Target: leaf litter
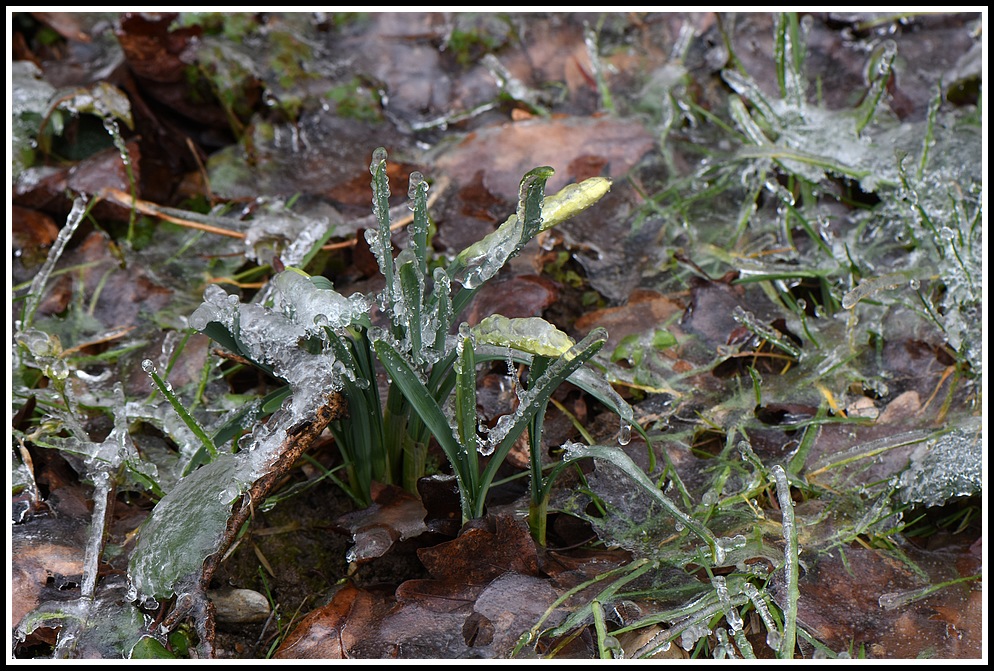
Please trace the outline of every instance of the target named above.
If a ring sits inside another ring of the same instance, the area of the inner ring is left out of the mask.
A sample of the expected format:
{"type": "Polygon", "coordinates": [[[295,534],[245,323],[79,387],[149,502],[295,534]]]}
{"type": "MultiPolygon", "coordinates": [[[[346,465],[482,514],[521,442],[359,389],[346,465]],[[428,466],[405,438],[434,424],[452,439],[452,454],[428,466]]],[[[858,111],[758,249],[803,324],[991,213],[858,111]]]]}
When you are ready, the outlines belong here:
{"type": "MultiPolygon", "coordinates": [[[[710,567],[681,527],[602,460],[572,473],[569,497],[553,499],[562,540],[598,540],[600,551],[542,549],[494,502],[488,525],[455,532],[442,497],[426,494],[341,518],[358,549],[347,579],[294,629],[275,610],[280,636],[268,651],[279,657],[498,657],[538,654],[731,656],[778,653],[779,624],[743,625],[739,611],[776,607],[797,625],[799,655],[976,658],[981,642],[975,535],[983,431],[979,414],[983,292],[978,119],[970,101],[973,14],[873,21],[869,16],[694,15],[679,27],[673,15],[616,16],[592,25],[581,15],[557,15],[536,24],[482,15],[249,16],[244,24],[199,18],[132,16],[69,25],[40,15],[21,19],[20,29],[54,28],[72,48],[65,57],[32,41],[36,70],[16,63],[15,90],[34,94],[15,109],[19,219],[39,242],[53,239],[39,211],[60,222],[72,204],[61,192],[163,194],[154,139],[169,127],[199,146],[194,153],[177,141],[174,159],[211,186],[200,197],[253,203],[235,229],[249,231],[248,246],[136,217],[133,211],[101,200],[88,218],[101,226],[67,237],[34,324],[80,350],[22,340],[14,405],[37,401],[69,437],[22,426],[14,435],[24,454],[52,451],[70,464],[70,478],[38,493],[55,509],[78,478],[112,506],[68,513],[94,526],[78,546],[87,559],[69,597],[46,601],[21,620],[22,656],[35,644],[59,656],[127,656],[153,626],[153,611],[124,607],[136,588],[195,620],[203,560],[233,538],[230,505],[242,493],[256,506],[276,490],[260,466],[323,403],[314,369],[291,360],[295,345],[255,352],[305,392],[247,438],[245,448],[179,478],[199,446],[165,402],[149,407],[143,359],[170,370],[175,351],[153,335],[158,326],[185,329],[206,286],[219,278],[239,294],[214,289],[205,305],[224,320],[260,273],[245,266],[318,260],[332,276],[350,261],[349,252],[310,254],[317,245],[357,233],[334,209],[353,215],[370,146],[386,144],[411,167],[458,185],[436,208],[439,251],[462,248],[501,221],[520,175],[535,165],[554,165],[563,183],[602,174],[616,179],[609,199],[510,264],[498,282],[514,292],[547,284],[540,259],[564,250],[581,271],[521,301],[500,296],[525,317],[593,298],[599,308],[574,307],[564,326],[573,335],[607,324],[612,339],[597,363],[631,402],[653,445],[636,441],[626,450],[664,493],[718,534],[723,560],[710,567]],[[117,512],[132,530],[146,513],[151,482],[166,491],[145,525],[201,519],[197,553],[174,562],[142,532],[137,546],[117,529],[103,546],[98,533],[117,512]],[[65,86],[111,100],[126,91],[142,140],[103,122],[122,112],[74,104],[59,112],[54,137],[36,137],[36,125],[65,86]],[[922,57],[918,30],[942,33],[959,45],[928,66],[953,72],[947,92],[908,64],[922,57]],[[803,552],[791,578],[791,543],[782,487],[789,482],[796,502],[796,531],[803,552]],[[138,80],[95,84],[101,63],[122,57],[138,80]],[[660,107],[627,98],[628,83],[663,81],[660,107]],[[459,33],[468,28],[494,40],[459,62],[459,33]],[[215,88],[207,103],[191,104],[191,64],[215,88]],[[406,579],[403,569],[376,587],[374,575],[393,558],[428,575],[406,579]],[[866,90],[865,100],[839,99],[838,72],[846,72],[866,90]],[[73,136],[98,150],[56,162],[73,136]],[[277,61],[291,74],[304,62],[294,85],[273,78],[277,61]],[[99,59],[80,58],[79,43],[92,34],[99,59]],[[146,384],[126,391],[105,382],[115,376],[146,384]],[[332,89],[344,81],[357,96],[348,105],[332,89]],[[680,581],[699,567],[730,574],[680,581]],[[668,54],[651,45],[654,34],[677,44],[668,54]],[[123,326],[138,326],[135,335],[102,339],[123,326]],[[946,510],[960,522],[922,523],[946,510]],[[31,387],[39,375],[55,382],[58,390],[31,387]],[[310,213],[287,204],[302,193],[310,213]],[[120,482],[107,474],[123,466],[130,476],[120,482]],[[181,457],[151,457],[161,445],[181,457]],[[548,84],[563,80],[565,97],[548,84]]],[[[171,378],[207,426],[221,427],[242,400],[199,354],[184,378],[171,378]]],[[[221,627],[218,656],[254,656],[269,624],[243,641],[221,627]]],[[[47,518],[36,511],[14,527],[51,574],[62,570],[30,531],[47,518]]],[[[235,584],[294,597],[291,583],[248,570],[235,584]]],[[[260,329],[257,344],[306,334],[308,323],[260,329]]],[[[594,441],[609,442],[618,432],[595,413],[584,422],[594,441]]],[[[26,236],[18,260],[25,278],[43,257],[26,236]]],[[[308,291],[281,287],[296,313],[309,314],[308,291]]],[[[56,459],[21,462],[40,483],[56,459]]],[[[245,541],[232,551],[242,556],[260,547],[245,541]]],[[[472,314],[488,315],[482,292],[472,314]]]]}

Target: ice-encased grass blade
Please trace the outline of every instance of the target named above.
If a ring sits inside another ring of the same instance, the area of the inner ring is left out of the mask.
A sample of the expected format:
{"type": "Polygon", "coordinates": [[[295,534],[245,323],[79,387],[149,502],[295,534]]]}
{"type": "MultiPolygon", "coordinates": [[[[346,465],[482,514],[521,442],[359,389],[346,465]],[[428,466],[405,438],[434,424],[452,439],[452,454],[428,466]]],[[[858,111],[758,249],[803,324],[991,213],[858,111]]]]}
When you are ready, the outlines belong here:
{"type": "Polygon", "coordinates": [[[392,307],[396,300],[394,281],[394,262],[392,252],[392,237],[390,227],[389,201],[390,195],[389,181],[386,171],[387,151],[382,147],[378,147],[373,153],[370,169],[372,176],[371,184],[373,193],[373,211],[377,224],[376,229],[367,230],[365,234],[366,240],[377,261],[385,282],[383,293],[383,307],[392,314],[392,307]]]}
{"type": "MultiPolygon", "coordinates": [[[[548,501],[551,494],[551,488],[564,464],[557,464],[550,472],[547,477],[543,477],[542,460],[542,437],[544,422],[548,401],[546,401],[533,417],[528,428],[529,440],[530,484],[529,527],[535,540],[544,547],[546,541],[546,524],[548,501]]],[[[554,360],[550,357],[536,355],[529,371],[529,376],[541,377],[554,360]]]]}
{"type": "MultiPolygon", "coordinates": [[[[495,448],[480,480],[480,486],[483,492],[488,490],[499,468],[517,439],[529,425],[537,412],[544,409],[553,392],[602,348],[607,339],[607,331],[602,328],[595,328],[568,352],[555,359],[542,374],[531,385],[526,393],[527,403],[523,408],[519,406],[507,433],[495,448]]],[[[474,517],[483,516],[483,501],[479,501],[474,517]]]]}
{"type": "Polygon", "coordinates": [[[722,563],[723,559],[715,536],[705,527],[678,508],[675,503],[659,490],[655,485],[624,451],[617,447],[601,445],[585,446],[577,444],[571,444],[562,459],[572,461],[589,457],[606,461],[618,468],[658,502],[677,520],[707,543],[716,564],[722,563]]]}
{"type": "Polygon", "coordinates": [[[739,96],[730,96],[729,103],[729,107],[731,115],[737,126],[750,141],[753,144],[760,147],[769,147],[772,143],[765,133],[754,120],[746,108],[744,103],[739,96]]]}
{"type": "Polygon", "coordinates": [[[802,27],[797,12],[779,13],[775,16],[774,35],[774,61],[781,97],[789,101],[796,106],[804,103],[803,96],[806,87],[803,76],[803,72],[806,47],[802,38],[802,27]]]}
{"type": "Polygon", "coordinates": [[[290,394],[290,385],[285,385],[267,394],[259,403],[244,405],[235,412],[219,427],[214,432],[211,437],[215,445],[224,445],[244,430],[246,426],[253,424],[260,419],[276,411],[290,394]]]}
{"type": "Polygon", "coordinates": [[[411,260],[398,267],[398,273],[400,292],[404,307],[404,320],[407,326],[406,330],[412,357],[419,366],[425,364],[422,316],[423,288],[423,276],[419,277],[418,271],[415,266],[415,261],[411,260]]]}
{"type": "MultiPolygon", "coordinates": [[[[620,591],[624,586],[636,580],[659,566],[658,562],[642,558],[622,567],[602,573],[564,593],[549,609],[533,630],[537,632],[537,628],[555,608],[569,602],[568,598],[580,592],[588,590],[597,583],[620,574],[620,576],[597,594],[595,599],[603,603],[612,603],[620,591]]],[[[593,600],[585,602],[580,608],[571,608],[569,616],[561,623],[545,632],[546,637],[554,638],[566,634],[588,623],[592,615],[591,609],[593,600]]]]}
{"type": "MultiPolygon", "coordinates": [[[[200,424],[192,417],[173,392],[171,386],[160,377],[150,360],[146,359],[142,364],[143,368],[150,377],[156,387],[163,395],[183,422],[199,440],[202,446],[206,450],[210,460],[216,459],[218,452],[213,441],[200,424]]],[[[184,473],[191,470],[188,466],[184,473]]]]}
{"type": "MultiPolygon", "coordinates": [[[[754,106],[765,121],[777,132],[783,125],[782,119],[774,110],[773,106],[757,83],[751,77],[735,70],[725,69],[720,72],[722,79],[739,95],[730,97],[730,104],[735,105],[736,103],[745,109],[740,96],[745,98],[754,106]]],[[[754,137],[754,131],[741,127],[756,144],[764,144],[759,137],[754,137]]],[[[738,110],[732,108],[732,114],[737,123],[741,124],[743,120],[738,110]]]]}
{"type": "Polygon", "coordinates": [[[459,454],[465,482],[472,493],[474,501],[481,494],[478,490],[478,456],[479,440],[477,434],[477,426],[478,422],[476,384],[477,386],[476,361],[471,338],[460,335],[460,343],[457,347],[455,399],[455,415],[456,429],[462,449],[459,454]]]}
{"type": "Polygon", "coordinates": [[[429,217],[427,209],[427,197],[428,185],[423,176],[420,172],[411,172],[410,179],[409,195],[413,217],[409,230],[411,247],[418,262],[418,269],[422,277],[427,276],[427,264],[428,254],[427,237],[429,225],[429,217]]]}
{"type": "Polygon", "coordinates": [[[36,273],[28,291],[17,330],[22,331],[26,330],[33,324],[34,316],[44,294],[45,289],[55,267],[68,245],[70,240],[90,210],[96,203],[96,199],[88,201],[82,197],[76,197],[64,224],[50,248],[46,259],[40,270],[36,273]]]}
{"type": "Polygon", "coordinates": [[[782,514],[782,530],[785,543],[784,554],[784,566],[786,585],[786,603],[783,608],[785,618],[783,632],[777,652],[780,659],[792,659],[796,640],[799,592],[798,581],[799,577],[798,536],[789,484],[784,468],[778,464],[772,467],[771,471],[776,486],[777,498],[782,514]]]}
{"type": "Polygon", "coordinates": [[[375,371],[368,356],[364,356],[364,343],[368,344],[363,331],[358,337],[360,342],[348,337],[341,337],[330,328],[326,328],[329,345],[337,358],[356,372],[356,381],[344,375],[342,392],[345,396],[349,407],[349,417],[347,422],[331,422],[329,429],[335,437],[349,477],[351,496],[364,505],[370,505],[370,488],[373,478],[389,482],[389,459],[383,450],[381,407],[378,393],[375,384],[370,383],[363,387],[356,383],[358,379],[375,380],[375,371]]]}
{"type": "Polygon", "coordinates": [[[855,131],[858,136],[863,131],[873,118],[877,110],[891,76],[893,63],[897,53],[897,46],[894,41],[888,39],[883,42],[871,56],[871,60],[867,68],[867,77],[871,83],[862,103],[857,110],[857,120],[855,131]]]}
{"type": "MultiPolygon", "coordinates": [[[[509,258],[519,251],[531,239],[521,237],[526,228],[519,219],[518,213],[510,217],[495,231],[464,250],[455,258],[446,270],[450,278],[462,283],[467,276],[473,277],[469,282],[478,288],[476,281],[485,276],[492,277],[509,258]],[[495,250],[502,250],[500,259],[493,256],[495,250]],[[485,265],[484,271],[478,271],[480,265],[485,265]]],[[[594,177],[579,183],[568,185],[552,196],[545,197],[541,205],[541,220],[533,235],[559,224],[588,208],[599,200],[610,190],[611,180],[601,177],[594,177]]],[[[454,299],[454,310],[457,315],[469,302],[475,292],[475,288],[464,285],[454,299]]],[[[552,175],[533,171],[529,187],[521,190],[524,195],[533,194],[538,181],[544,182],[552,175]]]]}

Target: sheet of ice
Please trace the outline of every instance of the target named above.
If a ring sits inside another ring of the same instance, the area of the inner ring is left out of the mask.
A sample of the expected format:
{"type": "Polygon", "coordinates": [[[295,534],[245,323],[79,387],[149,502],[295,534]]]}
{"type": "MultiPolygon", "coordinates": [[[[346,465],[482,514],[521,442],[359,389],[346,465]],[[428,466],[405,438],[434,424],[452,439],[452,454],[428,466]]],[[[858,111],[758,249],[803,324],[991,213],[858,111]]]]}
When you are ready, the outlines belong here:
{"type": "Polygon", "coordinates": [[[966,420],[949,432],[920,444],[911,455],[909,467],[899,475],[897,484],[900,499],[903,503],[920,504],[929,507],[942,505],[953,498],[975,495],[983,490],[983,451],[984,443],[981,418],[975,417],[966,420]]]}

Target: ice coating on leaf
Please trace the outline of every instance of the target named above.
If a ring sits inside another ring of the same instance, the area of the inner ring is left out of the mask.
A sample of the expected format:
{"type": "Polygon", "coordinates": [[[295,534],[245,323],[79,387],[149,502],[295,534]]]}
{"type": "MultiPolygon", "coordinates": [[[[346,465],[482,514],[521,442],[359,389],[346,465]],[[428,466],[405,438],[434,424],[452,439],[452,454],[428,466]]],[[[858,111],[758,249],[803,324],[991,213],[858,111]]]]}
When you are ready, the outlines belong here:
{"type": "Polygon", "coordinates": [[[619,394],[605,377],[592,369],[584,367],[579,369],[570,375],[569,379],[571,383],[575,384],[594,396],[601,402],[618,414],[623,423],[627,423],[630,427],[635,424],[634,413],[630,404],[619,394]]]}
{"type": "Polygon", "coordinates": [[[680,645],[684,650],[689,651],[693,649],[698,640],[713,633],[704,622],[694,622],[690,624],[681,632],[680,645]]]}
{"type": "Polygon", "coordinates": [[[510,257],[516,254],[525,241],[523,237],[523,225],[513,214],[499,229],[461,254],[457,259],[466,265],[452,277],[468,289],[477,288],[496,275],[510,257]]]}
{"type": "Polygon", "coordinates": [[[843,308],[848,310],[854,308],[859,301],[881,291],[889,290],[904,286],[909,282],[907,273],[892,273],[886,275],[865,279],[844,295],[841,304],[843,308]]]}
{"type": "Polygon", "coordinates": [[[504,346],[538,355],[549,357],[557,357],[567,353],[575,344],[574,340],[544,319],[538,317],[522,318],[509,318],[499,315],[492,315],[484,319],[476,326],[472,328],[472,334],[476,343],[504,346]]]}
{"type": "Polygon", "coordinates": [[[983,435],[980,418],[971,418],[950,432],[925,442],[917,447],[911,455],[909,467],[899,476],[898,485],[900,498],[903,503],[922,504],[929,507],[942,505],[955,497],[975,495],[983,489],[983,435]]]}
{"type": "Polygon", "coordinates": [[[260,263],[268,264],[273,262],[274,257],[278,257],[285,266],[299,265],[311,249],[326,233],[330,225],[328,218],[303,216],[288,209],[282,201],[277,200],[273,202],[264,202],[262,210],[256,213],[249,223],[244,240],[246,259],[257,259],[260,263]]]}
{"type": "Polygon", "coordinates": [[[112,574],[101,577],[100,588],[92,598],[68,600],[60,599],[44,601],[24,617],[11,632],[20,642],[39,628],[58,629],[58,639],[49,659],[64,662],[77,661],[83,659],[118,659],[132,650],[140,639],[147,636],[150,618],[137,609],[120,605],[127,597],[127,584],[122,576],[112,574]]]}
{"type": "Polygon", "coordinates": [[[736,557],[734,553],[745,550],[747,546],[747,539],[742,534],[731,537],[718,537],[716,540],[716,546],[720,557],[720,561],[716,560],[717,564],[734,564],[738,559],[742,559],[745,557],[736,557]]]}
{"type": "Polygon", "coordinates": [[[40,68],[29,60],[14,60],[9,66],[9,96],[11,115],[11,121],[8,130],[11,143],[12,176],[19,181],[21,174],[31,165],[38,129],[38,120],[44,117],[48,109],[50,100],[55,93],[55,89],[43,78],[40,68]]]}
{"type": "Polygon", "coordinates": [[[169,597],[178,584],[199,573],[207,556],[215,552],[225,530],[234,500],[251,486],[253,474],[250,451],[236,454],[222,454],[214,461],[181,480],[155,507],[142,526],[129,565],[130,582],[140,599],[169,597]]]}
{"type": "MultiPolygon", "coordinates": [[[[238,308],[228,300],[229,295],[218,284],[209,284],[204,291],[204,302],[192,314],[188,320],[190,326],[196,330],[204,330],[210,322],[218,322],[230,330],[238,308]]],[[[237,296],[235,299],[237,305],[237,296]]]]}
{"type": "Polygon", "coordinates": [[[291,268],[274,276],[272,284],[282,295],[281,301],[285,313],[291,314],[294,321],[302,326],[309,336],[321,334],[324,325],[336,329],[345,328],[367,313],[368,306],[364,298],[358,295],[348,298],[331,289],[323,289],[316,286],[307,275],[291,268]]]}
{"type": "MultiPolygon", "coordinates": [[[[525,238],[524,227],[517,214],[513,214],[495,231],[464,250],[456,258],[451,269],[452,278],[467,288],[478,287],[497,273],[507,260],[517,253],[530,238],[525,238]]],[[[594,177],[577,184],[571,184],[552,196],[546,196],[542,204],[541,221],[537,233],[556,225],[583,211],[598,201],[610,190],[611,181],[601,177],[594,177]]]]}
{"type": "Polygon", "coordinates": [[[57,335],[53,335],[37,329],[31,328],[17,333],[15,339],[17,344],[27,349],[34,358],[56,357],[62,354],[62,349],[61,342],[57,335]]]}
{"type": "Polygon", "coordinates": [[[182,585],[195,580],[202,569],[204,560],[216,551],[225,531],[234,501],[248,490],[254,482],[269,471],[273,462],[281,453],[289,433],[299,425],[301,411],[311,415],[326,398],[322,395],[294,398],[294,402],[275,412],[265,424],[257,424],[252,433],[243,438],[240,453],[220,453],[217,459],[186,476],[160,500],[142,526],[129,565],[129,578],[136,597],[146,602],[170,596],[182,585]]]}
{"type": "Polygon", "coordinates": [[[190,317],[191,326],[201,331],[211,322],[218,322],[230,332],[252,360],[271,366],[275,374],[286,380],[294,391],[293,409],[300,419],[318,406],[303,399],[310,398],[320,399],[321,393],[341,388],[342,363],[337,362],[332,352],[321,346],[317,352],[300,346],[303,340],[314,339],[319,343],[329,337],[324,327],[340,329],[365,316],[368,308],[365,300],[358,295],[347,299],[332,290],[316,287],[312,280],[293,268],[278,274],[273,281],[273,308],[253,303],[240,304],[216,285],[210,285],[205,291],[204,302],[190,317]]]}

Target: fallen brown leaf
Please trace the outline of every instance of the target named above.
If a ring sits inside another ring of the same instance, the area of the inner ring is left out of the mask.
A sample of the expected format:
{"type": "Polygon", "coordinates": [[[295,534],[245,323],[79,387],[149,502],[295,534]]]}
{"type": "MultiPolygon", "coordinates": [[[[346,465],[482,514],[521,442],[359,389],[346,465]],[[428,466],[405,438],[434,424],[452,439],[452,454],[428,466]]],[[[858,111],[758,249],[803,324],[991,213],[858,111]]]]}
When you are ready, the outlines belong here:
{"type": "Polygon", "coordinates": [[[274,654],[276,659],[344,659],[349,657],[348,649],[365,633],[359,627],[345,626],[368,619],[372,615],[380,615],[391,605],[388,598],[356,587],[350,583],[345,583],[334,595],[328,604],[309,613],[284,640],[274,654]]]}
{"type": "Polygon", "coordinates": [[[525,173],[538,166],[549,165],[557,172],[548,182],[547,193],[554,193],[570,182],[578,181],[578,175],[570,173],[570,167],[588,177],[590,160],[604,161],[608,177],[617,178],[625,174],[654,146],[655,138],[639,123],[615,118],[569,118],[535,119],[505,124],[471,133],[459,144],[442,154],[435,163],[435,169],[450,176],[463,187],[482,167],[484,171],[482,185],[492,194],[513,198],[517,194],[520,180],[525,173]]]}
{"type": "Polygon", "coordinates": [[[605,351],[611,351],[624,338],[629,335],[646,333],[666,322],[674,315],[683,311],[684,307],[680,301],[648,289],[637,289],[631,293],[626,304],[622,306],[605,308],[586,313],[576,320],[575,327],[581,334],[585,334],[594,328],[599,326],[608,329],[608,341],[605,346],[605,351]]]}
{"type": "Polygon", "coordinates": [[[418,557],[436,580],[454,579],[473,584],[485,583],[506,572],[515,572],[538,576],[538,556],[535,544],[525,525],[506,514],[499,514],[493,520],[494,530],[479,528],[468,528],[456,539],[427,548],[418,548],[418,557]]]}

